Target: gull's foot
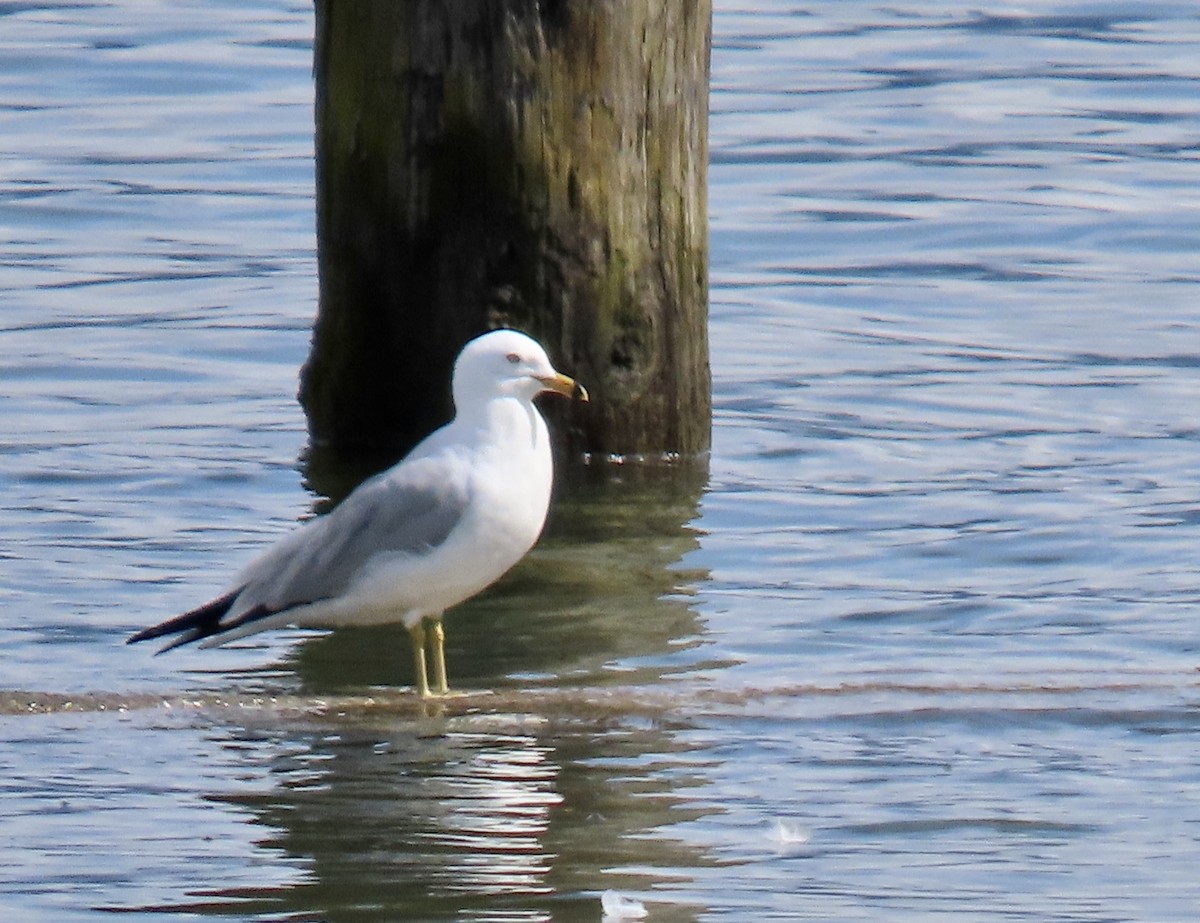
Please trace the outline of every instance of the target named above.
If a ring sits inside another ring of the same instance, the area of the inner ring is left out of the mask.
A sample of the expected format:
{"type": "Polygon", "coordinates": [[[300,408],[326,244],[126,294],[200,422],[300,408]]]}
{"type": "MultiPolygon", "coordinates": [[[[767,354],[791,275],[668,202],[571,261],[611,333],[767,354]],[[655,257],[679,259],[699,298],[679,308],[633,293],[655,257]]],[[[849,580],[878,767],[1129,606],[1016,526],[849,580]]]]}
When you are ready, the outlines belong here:
{"type": "Polygon", "coordinates": [[[476,690],[468,691],[447,689],[439,691],[435,690],[430,690],[423,692],[417,691],[423,701],[434,703],[441,701],[460,699],[492,694],[491,690],[476,690]]]}

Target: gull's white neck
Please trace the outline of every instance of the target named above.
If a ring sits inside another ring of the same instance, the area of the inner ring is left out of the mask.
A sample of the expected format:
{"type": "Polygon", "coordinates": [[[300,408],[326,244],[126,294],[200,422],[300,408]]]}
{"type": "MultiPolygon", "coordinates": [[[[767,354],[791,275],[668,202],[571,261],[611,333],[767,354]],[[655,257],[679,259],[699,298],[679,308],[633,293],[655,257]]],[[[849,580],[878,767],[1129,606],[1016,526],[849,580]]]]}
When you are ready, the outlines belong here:
{"type": "Polygon", "coordinates": [[[496,397],[488,401],[466,407],[448,428],[453,431],[453,453],[462,452],[473,459],[472,489],[477,501],[474,514],[480,522],[479,534],[486,536],[491,548],[490,554],[501,557],[504,571],[532,546],[542,529],[550,500],[553,471],[552,455],[547,427],[539,411],[529,400],[516,397],[496,397]]]}
{"type": "Polygon", "coordinates": [[[497,396],[486,401],[465,404],[457,413],[451,426],[459,442],[488,450],[493,446],[512,457],[514,462],[528,466],[533,456],[549,455],[549,439],[546,425],[539,411],[529,400],[513,396],[497,396]]]}

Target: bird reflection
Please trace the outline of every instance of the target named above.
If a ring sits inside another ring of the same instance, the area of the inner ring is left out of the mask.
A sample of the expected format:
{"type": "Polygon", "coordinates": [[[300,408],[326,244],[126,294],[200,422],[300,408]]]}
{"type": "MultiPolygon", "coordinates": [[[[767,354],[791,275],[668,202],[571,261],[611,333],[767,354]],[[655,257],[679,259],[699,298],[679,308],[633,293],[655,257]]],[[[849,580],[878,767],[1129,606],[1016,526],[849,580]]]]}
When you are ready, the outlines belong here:
{"type": "Polygon", "coordinates": [[[272,784],[264,791],[213,796],[249,814],[251,822],[264,830],[257,843],[264,863],[300,866],[299,881],[251,892],[208,890],[170,908],[202,913],[281,914],[332,921],[420,920],[529,921],[560,919],[566,907],[589,919],[599,913],[595,888],[622,881],[613,871],[626,866],[642,877],[656,866],[694,867],[705,862],[695,849],[656,834],[673,823],[701,814],[681,807],[681,790],[693,785],[697,764],[690,756],[680,760],[678,777],[664,769],[675,752],[692,750],[663,729],[555,728],[525,715],[429,720],[397,731],[356,722],[328,731],[294,728],[289,732],[243,729],[226,745],[245,759],[272,749],[275,755],[256,767],[272,784]],[[628,769],[649,759],[659,767],[653,778],[628,779],[628,769]]]}
{"type": "Polygon", "coordinates": [[[430,776],[428,797],[446,812],[440,817],[439,829],[419,836],[437,850],[445,850],[444,881],[447,890],[489,894],[547,894],[551,889],[546,880],[552,861],[541,843],[549,825],[549,811],[563,800],[555,788],[558,767],[548,758],[550,750],[529,737],[490,738],[485,735],[457,735],[457,742],[470,757],[456,764],[455,772],[430,776]]]}

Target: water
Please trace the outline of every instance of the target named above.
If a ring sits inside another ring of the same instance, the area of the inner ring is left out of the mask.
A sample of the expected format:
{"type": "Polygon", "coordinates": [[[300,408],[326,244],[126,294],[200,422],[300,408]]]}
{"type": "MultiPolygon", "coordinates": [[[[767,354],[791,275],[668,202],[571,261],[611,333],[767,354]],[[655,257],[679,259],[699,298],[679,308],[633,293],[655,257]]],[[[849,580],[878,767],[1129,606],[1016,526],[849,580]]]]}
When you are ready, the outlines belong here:
{"type": "Polygon", "coordinates": [[[1192,920],[1200,898],[1193,865],[1200,831],[1195,613],[1200,369],[1195,255],[1200,248],[1200,18],[1191,3],[869,4],[755,2],[716,10],[711,175],[715,446],[708,473],[570,470],[545,543],[510,579],[448,621],[452,679],[495,693],[428,715],[393,688],[410,680],[400,632],[280,633],[225,650],[153,656],[119,644],[127,632],[207,598],[248,555],[321,504],[306,484],[304,422],[293,397],[315,307],[311,154],[311,8],[306,4],[0,5],[0,828],[0,907],[19,920],[219,917],[260,920],[599,920],[603,890],[642,900],[653,920],[1192,920]]]}

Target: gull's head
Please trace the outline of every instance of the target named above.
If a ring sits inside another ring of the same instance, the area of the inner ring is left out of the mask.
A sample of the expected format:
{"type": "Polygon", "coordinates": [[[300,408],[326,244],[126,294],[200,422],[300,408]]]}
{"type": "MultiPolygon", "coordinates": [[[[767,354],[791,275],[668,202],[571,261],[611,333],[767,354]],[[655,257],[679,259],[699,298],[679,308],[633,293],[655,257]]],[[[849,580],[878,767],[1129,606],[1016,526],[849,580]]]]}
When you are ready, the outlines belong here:
{"type": "Polygon", "coordinates": [[[530,337],[512,330],[497,330],[482,335],[468,342],[454,363],[453,392],[456,405],[460,408],[496,397],[516,397],[530,402],[538,393],[549,391],[571,398],[577,396],[584,401],[588,400],[587,391],[571,378],[556,371],[542,346],[530,337]]]}

